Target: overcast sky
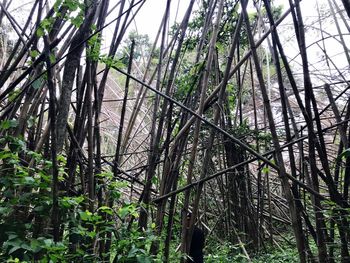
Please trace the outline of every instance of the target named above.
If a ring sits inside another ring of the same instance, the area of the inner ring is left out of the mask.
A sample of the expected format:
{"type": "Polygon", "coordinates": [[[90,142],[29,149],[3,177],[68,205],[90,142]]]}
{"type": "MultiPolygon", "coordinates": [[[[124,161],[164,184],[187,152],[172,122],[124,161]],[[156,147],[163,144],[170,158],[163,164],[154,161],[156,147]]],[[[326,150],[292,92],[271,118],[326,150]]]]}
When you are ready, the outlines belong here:
{"type": "MultiPolygon", "coordinates": [[[[303,0],[301,6],[304,22],[306,26],[306,43],[311,46],[308,51],[309,59],[311,65],[310,69],[312,73],[315,73],[313,80],[318,83],[322,83],[323,79],[316,75],[325,70],[325,64],[322,50],[315,42],[322,38],[319,29],[318,16],[316,2],[317,1],[319,7],[329,13],[328,0],[303,0]]],[[[139,34],[148,34],[151,40],[155,38],[159,25],[165,10],[166,0],[148,0],[138,15],[133,28],[138,30],[139,34]]],[[[345,58],[343,49],[338,41],[340,37],[332,38],[329,36],[337,32],[332,15],[322,19],[322,27],[325,32],[323,37],[326,37],[325,44],[329,56],[331,56],[339,68],[344,72],[344,69],[348,68],[348,64],[345,58]]],[[[293,58],[299,54],[299,52],[294,33],[291,16],[289,16],[279,28],[279,32],[283,42],[286,51],[289,58],[293,58]]],[[[172,23],[175,19],[181,21],[188,5],[188,0],[173,0],[170,14],[172,23]]],[[[284,11],[289,8],[289,0],[273,0],[276,6],[281,5],[284,7],[284,11]]],[[[340,22],[341,29],[344,34],[344,38],[350,43],[349,32],[347,32],[345,26],[340,22]]],[[[296,57],[294,65],[295,69],[300,68],[297,64],[301,63],[300,58],[296,57]]],[[[251,12],[255,12],[252,5],[248,8],[251,12]]],[[[342,7],[341,1],[337,0],[340,7],[342,7]]],[[[345,74],[348,74],[348,70],[346,70],[345,74]]],[[[333,70],[331,74],[336,74],[333,70]]],[[[199,6],[196,4],[195,9],[199,6]]],[[[318,43],[322,46],[322,42],[318,43]]],[[[329,73],[325,71],[325,75],[329,73]]]]}
{"type": "MultiPolygon", "coordinates": [[[[316,64],[310,69],[314,71],[322,71],[325,63],[322,59],[322,51],[318,45],[313,43],[321,38],[320,32],[317,28],[319,27],[316,5],[316,1],[320,7],[329,12],[328,4],[328,0],[303,0],[301,6],[306,27],[306,39],[307,45],[311,45],[308,51],[311,64],[316,64]]],[[[147,0],[141,10],[137,15],[129,30],[136,30],[141,34],[148,34],[152,42],[155,37],[165,10],[167,0],[147,0]]],[[[339,43],[339,37],[333,38],[329,35],[337,34],[337,30],[335,26],[334,21],[330,15],[322,20],[322,27],[325,32],[324,37],[326,37],[325,46],[329,55],[336,61],[337,66],[348,74],[348,64],[344,55],[344,51],[339,43]]],[[[299,53],[297,45],[295,41],[294,31],[290,15],[279,28],[279,32],[286,50],[288,57],[292,59],[299,53]]],[[[189,0],[172,0],[170,15],[170,25],[177,21],[181,21],[188,6],[189,0]]],[[[30,1],[17,0],[13,0],[10,11],[19,6],[23,6],[22,11],[10,12],[20,24],[24,23],[27,17],[23,15],[31,6],[30,1]]],[[[104,39],[110,38],[113,33],[114,26],[110,25],[104,32],[104,39]]],[[[285,11],[289,6],[288,0],[274,0],[274,4],[284,6],[285,11]]],[[[341,29],[345,40],[350,43],[349,33],[341,22],[341,29]]],[[[297,69],[300,58],[296,58],[294,66],[297,69]]],[[[198,9],[199,0],[195,4],[194,9],[198,9]]],[[[111,5],[117,2],[114,0],[110,0],[111,5]]],[[[252,13],[254,10],[253,5],[249,9],[252,13]]],[[[111,15],[108,20],[112,20],[115,16],[111,15]]],[[[337,0],[337,1],[342,8],[341,0],[337,0]]],[[[105,46],[106,50],[109,47],[105,46]]],[[[323,44],[321,41],[319,44],[323,44]]]]}

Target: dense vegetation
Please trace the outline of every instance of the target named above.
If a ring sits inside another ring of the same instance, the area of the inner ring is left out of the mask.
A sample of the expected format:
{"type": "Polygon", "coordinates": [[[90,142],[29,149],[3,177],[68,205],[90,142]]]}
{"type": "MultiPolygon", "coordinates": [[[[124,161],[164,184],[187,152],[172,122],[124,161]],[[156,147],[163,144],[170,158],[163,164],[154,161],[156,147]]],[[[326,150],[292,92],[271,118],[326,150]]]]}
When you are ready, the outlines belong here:
{"type": "Polygon", "coordinates": [[[348,47],[350,7],[346,0],[314,1],[315,13],[312,21],[305,19],[304,0],[284,1],[284,6],[276,6],[273,1],[221,0],[184,1],[177,10],[178,1],[167,0],[156,10],[164,12],[155,39],[131,29],[150,1],[70,0],[38,0],[21,3],[17,1],[0,0],[0,262],[190,262],[188,255],[194,226],[198,226],[206,233],[205,262],[349,262],[350,220],[349,190],[350,182],[349,71],[350,59],[348,47]],[[189,225],[186,218],[190,211],[191,215],[189,225]]]}

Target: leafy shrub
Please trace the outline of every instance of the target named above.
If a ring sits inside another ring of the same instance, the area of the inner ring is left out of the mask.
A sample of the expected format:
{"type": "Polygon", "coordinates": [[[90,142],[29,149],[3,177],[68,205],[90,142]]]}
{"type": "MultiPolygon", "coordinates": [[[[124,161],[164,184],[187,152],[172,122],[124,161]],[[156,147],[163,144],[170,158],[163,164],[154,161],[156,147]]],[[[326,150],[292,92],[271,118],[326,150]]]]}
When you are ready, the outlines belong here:
{"type": "MultiPolygon", "coordinates": [[[[293,263],[299,261],[299,258],[297,249],[288,245],[281,244],[282,250],[278,248],[270,247],[258,254],[250,254],[251,262],[256,263],[267,263],[265,262],[274,263],[281,263],[288,262],[293,263]]],[[[221,263],[237,262],[244,263],[249,262],[245,254],[243,254],[239,245],[234,245],[227,243],[225,243],[207,251],[205,262],[212,263],[220,262],[221,263]]]]}

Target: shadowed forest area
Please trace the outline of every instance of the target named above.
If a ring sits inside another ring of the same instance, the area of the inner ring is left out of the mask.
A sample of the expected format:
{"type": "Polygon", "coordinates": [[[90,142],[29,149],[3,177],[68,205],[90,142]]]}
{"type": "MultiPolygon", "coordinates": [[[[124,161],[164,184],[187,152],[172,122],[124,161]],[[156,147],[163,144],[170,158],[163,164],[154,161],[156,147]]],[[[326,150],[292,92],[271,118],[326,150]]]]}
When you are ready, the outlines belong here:
{"type": "Polygon", "coordinates": [[[302,262],[350,263],[350,198],[350,98],[350,4],[348,0],[183,0],[0,0],[0,262],[191,262],[191,239],[199,230],[205,235],[204,262],[302,262]]]}

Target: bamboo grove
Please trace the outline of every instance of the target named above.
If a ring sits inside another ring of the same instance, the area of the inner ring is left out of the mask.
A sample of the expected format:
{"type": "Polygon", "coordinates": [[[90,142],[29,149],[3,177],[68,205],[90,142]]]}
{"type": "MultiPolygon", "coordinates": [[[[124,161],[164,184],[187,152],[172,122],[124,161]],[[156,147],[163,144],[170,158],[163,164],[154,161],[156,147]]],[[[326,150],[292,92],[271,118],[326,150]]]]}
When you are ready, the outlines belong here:
{"type": "Polygon", "coordinates": [[[150,0],[39,0],[29,1],[16,8],[16,1],[0,0],[0,7],[0,244],[0,259],[5,262],[186,262],[194,225],[199,225],[206,233],[206,254],[215,253],[221,246],[233,248],[228,254],[240,254],[243,262],[253,262],[256,255],[286,242],[296,249],[299,262],[349,262],[350,222],[349,188],[350,184],[350,142],[349,64],[350,5],[347,0],[314,1],[313,24],[305,20],[304,0],[285,0],[282,8],[270,0],[188,0],[182,13],[177,11],[178,0],[164,0],[156,12],[163,12],[154,41],[131,30],[137,18],[150,0]],[[295,43],[296,57],[291,57],[287,41],[295,43]],[[319,63],[310,62],[314,49],[318,52],[319,63]],[[192,216],[188,228],[185,216],[190,212],[192,216]],[[180,15],[176,24],[172,18],[175,13],[180,15]],[[288,20],[288,27],[279,28],[288,20]],[[309,44],[312,33],[315,41],[309,44]],[[328,32],[329,23],[334,30],[328,32]]]}

